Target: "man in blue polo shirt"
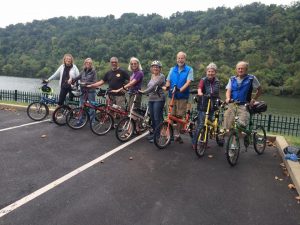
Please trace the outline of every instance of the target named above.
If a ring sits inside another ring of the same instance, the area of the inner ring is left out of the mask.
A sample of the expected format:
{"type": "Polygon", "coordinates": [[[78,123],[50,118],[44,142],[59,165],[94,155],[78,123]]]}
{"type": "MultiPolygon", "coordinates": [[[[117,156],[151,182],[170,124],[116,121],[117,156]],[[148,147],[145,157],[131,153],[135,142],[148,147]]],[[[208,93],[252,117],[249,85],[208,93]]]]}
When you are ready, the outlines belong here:
{"type": "MultiPolygon", "coordinates": [[[[259,82],[255,76],[247,73],[249,64],[243,61],[239,61],[236,66],[236,73],[237,75],[230,77],[229,81],[226,87],[226,103],[228,103],[232,100],[239,101],[238,114],[240,123],[245,126],[248,124],[249,118],[249,113],[246,108],[245,104],[249,102],[251,106],[256,101],[263,91],[259,82]],[[256,90],[253,97],[252,96],[253,90],[256,90]]],[[[233,104],[229,104],[228,108],[225,112],[224,117],[224,128],[228,130],[234,122],[234,108],[233,104]]]]}

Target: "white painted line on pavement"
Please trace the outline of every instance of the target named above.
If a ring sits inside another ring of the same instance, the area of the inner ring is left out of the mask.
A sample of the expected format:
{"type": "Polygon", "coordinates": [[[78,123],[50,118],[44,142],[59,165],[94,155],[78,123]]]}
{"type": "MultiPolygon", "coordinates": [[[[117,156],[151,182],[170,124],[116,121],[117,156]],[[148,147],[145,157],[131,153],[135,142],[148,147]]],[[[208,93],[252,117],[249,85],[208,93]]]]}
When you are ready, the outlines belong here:
{"type": "Polygon", "coordinates": [[[144,132],[146,133],[140,135],[133,139],[125,143],[93,160],[86,164],[76,169],[62,177],[54,181],[43,187],[32,193],[13,203],[0,210],[0,218],[32,200],[50,190],[66,181],[96,164],[116,153],[127,146],[135,142],[148,134],[150,132],[144,132]]]}
{"type": "Polygon", "coordinates": [[[33,122],[25,124],[20,125],[7,128],[1,129],[0,128],[0,132],[9,130],[18,128],[26,126],[28,126],[41,123],[45,122],[49,122],[51,120],[49,119],[46,120],[33,122]]]}

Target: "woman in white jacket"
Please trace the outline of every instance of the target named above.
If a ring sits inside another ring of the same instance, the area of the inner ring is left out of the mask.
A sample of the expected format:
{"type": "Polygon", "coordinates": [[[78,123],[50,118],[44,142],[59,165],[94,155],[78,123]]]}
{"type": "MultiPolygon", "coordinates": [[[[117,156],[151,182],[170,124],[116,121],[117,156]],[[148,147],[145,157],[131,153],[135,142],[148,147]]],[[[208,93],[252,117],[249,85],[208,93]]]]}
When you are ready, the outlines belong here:
{"type": "Polygon", "coordinates": [[[72,55],[70,54],[65,54],[63,58],[63,64],[59,67],[55,73],[48,78],[48,82],[49,81],[59,76],[60,78],[59,82],[60,90],[58,105],[63,105],[64,102],[67,94],[72,95],[71,88],[72,79],[75,79],[78,75],[79,77],[79,71],[76,65],[73,64],[74,60],[72,55]]]}

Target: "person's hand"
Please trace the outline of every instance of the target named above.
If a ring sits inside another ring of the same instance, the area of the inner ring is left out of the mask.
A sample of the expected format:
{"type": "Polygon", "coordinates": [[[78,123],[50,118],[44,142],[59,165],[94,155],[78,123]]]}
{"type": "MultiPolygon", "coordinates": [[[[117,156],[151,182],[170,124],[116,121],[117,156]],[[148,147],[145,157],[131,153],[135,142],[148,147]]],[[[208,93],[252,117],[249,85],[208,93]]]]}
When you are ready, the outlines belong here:
{"type": "Polygon", "coordinates": [[[109,91],[113,93],[118,93],[123,89],[118,89],[114,90],[109,91]]]}
{"type": "Polygon", "coordinates": [[[72,79],[69,79],[68,82],[68,84],[72,84],[72,79]]]}
{"type": "Polygon", "coordinates": [[[142,94],[144,93],[144,91],[140,90],[137,91],[142,94]]]}
{"type": "Polygon", "coordinates": [[[226,98],[225,102],[228,104],[230,102],[230,98],[226,98]]]}
{"type": "Polygon", "coordinates": [[[85,86],[88,88],[91,88],[93,86],[90,84],[85,86]]]}
{"type": "Polygon", "coordinates": [[[164,91],[168,91],[169,89],[169,87],[165,86],[162,87],[162,88],[164,91]]]}
{"type": "Polygon", "coordinates": [[[255,99],[251,99],[250,104],[250,106],[253,106],[256,101],[255,99]]]}

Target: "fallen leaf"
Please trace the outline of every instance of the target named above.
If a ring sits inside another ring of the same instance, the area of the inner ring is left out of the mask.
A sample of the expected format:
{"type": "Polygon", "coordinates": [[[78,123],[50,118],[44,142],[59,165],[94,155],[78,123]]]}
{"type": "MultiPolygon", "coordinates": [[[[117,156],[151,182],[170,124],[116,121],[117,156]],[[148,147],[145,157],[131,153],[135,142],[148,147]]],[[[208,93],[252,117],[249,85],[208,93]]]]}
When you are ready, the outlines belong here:
{"type": "Polygon", "coordinates": [[[288,178],[289,176],[289,175],[288,171],[285,171],[283,172],[285,176],[286,175],[288,178]]]}
{"type": "Polygon", "coordinates": [[[290,183],[289,185],[288,183],[288,188],[291,189],[295,189],[295,185],[290,183]]]}
{"type": "Polygon", "coordinates": [[[40,136],[42,137],[40,138],[44,138],[48,136],[44,134],[40,136]]]}

